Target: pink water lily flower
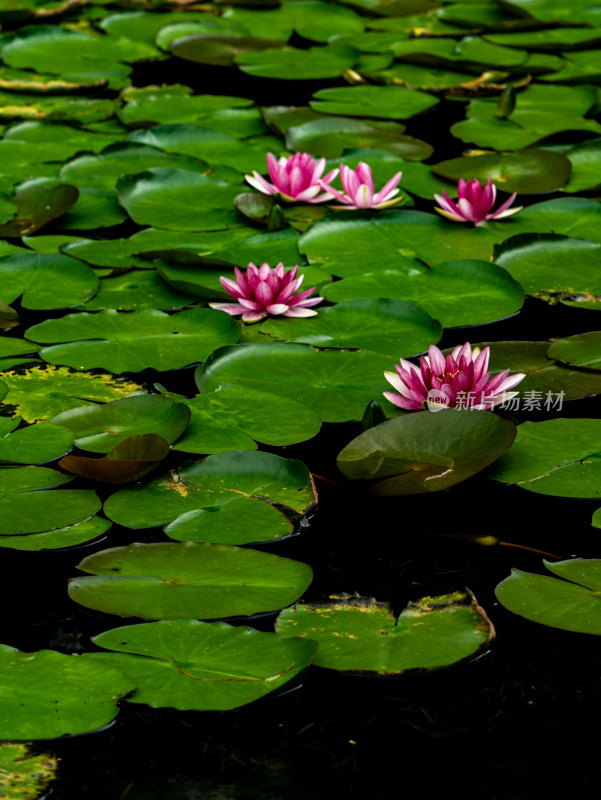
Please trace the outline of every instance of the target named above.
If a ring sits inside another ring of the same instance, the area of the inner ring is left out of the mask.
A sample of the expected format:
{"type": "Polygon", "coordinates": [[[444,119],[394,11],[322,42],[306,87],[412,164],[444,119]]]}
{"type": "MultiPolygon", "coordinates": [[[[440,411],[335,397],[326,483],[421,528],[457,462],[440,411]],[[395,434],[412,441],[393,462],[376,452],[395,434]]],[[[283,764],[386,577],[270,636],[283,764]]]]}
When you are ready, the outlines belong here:
{"type": "Polygon", "coordinates": [[[509,368],[491,378],[488,368],[490,348],[486,347],[481,351],[477,347],[472,350],[470,343],[466,342],[463,346],[457,346],[446,358],[435,345],[431,345],[426,356],[420,357],[420,369],[406,359],[400,359],[400,366],[395,365],[396,373],[384,372],[386,379],[400,393],[384,392],[384,396],[395,405],[406,410],[421,410],[427,408],[438,411],[442,407],[487,410],[516,396],[518,392],[508,391],[522,381],[526,374],[521,373],[508,377],[509,368]]]}
{"type": "Polygon", "coordinates": [[[310,154],[298,152],[287,158],[283,157],[278,160],[272,153],[268,153],[266,158],[269,173],[272,183],[263,178],[260,174],[253,170],[253,175],[245,175],[246,182],[261,192],[270,195],[279,194],[285,201],[294,202],[319,203],[333,198],[329,191],[329,183],[338,175],[338,169],[331,170],[322,178],[326,163],[326,159],[322,158],[315,160],[310,154]],[[321,188],[325,188],[325,193],[319,194],[321,188]]]}
{"type": "Polygon", "coordinates": [[[360,209],[382,209],[390,207],[401,201],[402,197],[395,197],[399,194],[398,184],[402,176],[402,172],[395,173],[379,192],[375,193],[372,171],[368,164],[360,161],[355,171],[344,164],[340,164],[340,178],[344,189],[344,193],[324,184],[326,183],[320,180],[320,185],[344,205],[333,207],[347,210],[360,209]]]}
{"type": "Polygon", "coordinates": [[[452,220],[462,222],[471,222],[477,226],[488,220],[505,218],[518,212],[524,207],[510,207],[515,198],[517,193],[513,193],[496,211],[490,212],[496,200],[497,191],[490,178],[484,188],[477,179],[469,180],[460,179],[458,183],[458,199],[455,203],[443,189],[442,195],[434,194],[435,199],[440,207],[435,210],[442,215],[452,220]]]}
{"type": "Polygon", "coordinates": [[[208,303],[211,308],[221,310],[233,316],[241,315],[244,322],[256,322],[269,315],[280,315],[290,317],[312,317],[318,313],[310,308],[324,300],[320,297],[309,297],[316,287],[295,294],[304,280],[304,274],[297,278],[298,265],[287,271],[281,262],[272,270],[267,262],[258,267],[251,261],[245,273],[235,267],[236,281],[220,276],[220,281],[224,289],[237,300],[237,304],[223,303],[208,303]]]}

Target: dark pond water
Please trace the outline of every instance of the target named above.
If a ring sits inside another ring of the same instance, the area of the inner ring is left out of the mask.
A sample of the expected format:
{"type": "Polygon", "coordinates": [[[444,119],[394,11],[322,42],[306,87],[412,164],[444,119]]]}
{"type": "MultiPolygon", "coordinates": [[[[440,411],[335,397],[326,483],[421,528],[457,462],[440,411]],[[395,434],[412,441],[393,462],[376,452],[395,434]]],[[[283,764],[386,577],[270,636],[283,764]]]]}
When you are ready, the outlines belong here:
{"type": "MultiPolygon", "coordinates": [[[[601,655],[598,639],[537,626],[511,614],[497,604],[492,589],[514,567],[539,572],[541,554],[510,546],[483,547],[468,538],[489,533],[510,544],[534,548],[563,557],[598,555],[598,532],[589,525],[597,501],[544,497],[477,477],[451,490],[424,497],[376,498],[318,479],[319,509],[302,534],[264,549],[311,563],[316,578],[304,598],[312,602],[340,592],[355,592],[391,602],[397,613],[413,598],[470,587],[493,621],[498,633],[491,650],[475,661],[432,674],[396,679],[350,678],[313,667],[288,691],[228,713],[179,712],[124,704],[116,722],[103,732],[48,743],[61,760],[60,781],[51,794],[57,800],[292,800],[310,797],[386,800],[417,792],[419,796],[509,799],[581,797],[598,792],[599,773],[596,723],[599,710],[601,655]]],[[[66,552],[26,553],[4,551],[2,641],[27,651],[50,646],[68,653],[90,649],[89,637],[121,623],[118,619],[76,607],[66,596],[66,582],[86,548],[66,552]]],[[[590,330],[588,313],[528,300],[522,312],[510,319],[477,328],[446,330],[441,348],[466,340],[544,339],[590,330]]],[[[183,80],[198,90],[247,95],[262,103],[301,102],[318,87],[281,85],[270,81],[255,82],[237,72],[235,86],[229,71],[161,64],[161,75],[138,71],[134,83],[183,80]]],[[[301,458],[314,473],[336,481],[335,455],[360,430],[358,425],[330,425],[311,443],[276,450],[281,455],[301,458]]],[[[461,144],[446,134],[461,106],[448,102],[448,117],[426,115],[411,133],[438,144],[444,139],[448,156],[459,154],[461,144]]],[[[193,393],[193,370],[170,374],[144,373],[144,378],[183,392],[193,393]]],[[[598,416],[599,399],[590,398],[565,405],[567,416],[598,416]]],[[[115,527],[105,541],[108,547],[140,540],[141,534],[115,527]]],[[[264,630],[272,630],[273,614],[253,622],[264,630]]],[[[160,536],[159,530],[143,532],[144,542],[160,536]]],[[[24,327],[39,320],[24,312],[24,327]]],[[[540,413],[526,416],[536,421],[551,416],[540,413]]]]}

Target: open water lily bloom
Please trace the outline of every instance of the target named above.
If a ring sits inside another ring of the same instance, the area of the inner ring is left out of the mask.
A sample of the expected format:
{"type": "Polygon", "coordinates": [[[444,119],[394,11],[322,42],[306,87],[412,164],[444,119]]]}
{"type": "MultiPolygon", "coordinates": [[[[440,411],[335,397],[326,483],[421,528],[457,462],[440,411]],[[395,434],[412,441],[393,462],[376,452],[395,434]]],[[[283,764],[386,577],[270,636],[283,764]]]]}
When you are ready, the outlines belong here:
{"type": "Polygon", "coordinates": [[[458,199],[455,203],[443,189],[442,195],[434,194],[435,199],[440,207],[435,210],[449,219],[460,222],[471,222],[477,226],[488,220],[506,218],[520,211],[522,207],[510,207],[515,198],[517,193],[513,193],[496,211],[491,211],[496,199],[497,191],[490,178],[484,188],[477,179],[469,180],[460,179],[458,185],[458,199]]]}
{"type": "Polygon", "coordinates": [[[526,374],[520,373],[509,377],[509,368],[491,378],[488,368],[490,348],[473,348],[468,341],[462,347],[458,346],[446,358],[436,345],[431,345],[426,356],[421,356],[419,368],[405,359],[400,359],[400,366],[396,364],[396,373],[384,372],[385,377],[398,393],[384,392],[384,396],[395,405],[406,410],[421,410],[427,408],[438,410],[442,407],[487,410],[516,396],[518,392],[509,391],[523,380],[526,374]]]}
{"type": "Polygon", "coordinates": [[[225,303],[208,303],[211,308],[224,311],[233,316],[242,315],[242,320],[249,323],[258,321],[268,316],[306,317],[315,316],[317,312],[309,308],[324,300],[320,297],[310,297],[315,287],[295,294],[304,280],[304,274],[297,278],[298,265],[287,271],[281,262],[273,269],[265,262],[259,268],[251,261],[245,273],[235,267],[235,281],[223,276],[219,279],[224,289],[237,300],[237,304],[225,303]]]}
{"type": "Polygon", "coordinates": [[[268,153],[266,159],[271,183],[255,171],[250,175],[245,175],[246,181],[257,190],[268,195],[280,195],[285,201],[294,202],[318,203],[333,199],[329,191],[329,183],[338,175],[338,169],[332,170],[322,178],[326,163],[325,158],[315,159],[310,154],[298,152],[287,158],[283,157],[278,160],[272,153],[268,153]],[[319,194],[322,188],[326,189],[324,193],[319,194]]]}
{"type": "Polygon", "coordinates": [[[339,191],[330,186],[326,186],[325,181],[320,181],[322,188],[326,190],[344,205],[334,207],[348,210],[379,209],[389,208],[401,201],[402,197],[397,197],[399,191],[398,184],[402,176],[402,172],[395,173],[380,191],[376,193],[371,169],[367,163],[359,162],[355,171],[344,164],[340,164],[340,177],[344,192],[339,191]]]}

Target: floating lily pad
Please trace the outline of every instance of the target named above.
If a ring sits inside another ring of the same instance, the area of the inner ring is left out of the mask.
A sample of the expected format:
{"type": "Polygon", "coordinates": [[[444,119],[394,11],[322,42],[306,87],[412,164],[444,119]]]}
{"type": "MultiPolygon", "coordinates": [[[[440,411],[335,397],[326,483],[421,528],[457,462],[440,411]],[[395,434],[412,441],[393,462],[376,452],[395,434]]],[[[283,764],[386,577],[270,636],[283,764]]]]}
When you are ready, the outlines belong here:
{"type": "Polygon", "coordinates": [[[7,549],[26,551],[36,551],[52,549],[61,549],[76,546],[98,538],[107,532],[113,523],[96,515],[87,520],[61,528],[57,528],[50,531],[21,535],[0,536],[0,547],[7,549]]]}
{"type": "Polygon", "coordinates": [[[521,17],[525,17],[529,20],[535,19],[540,22],[562,22],[571,25],[579,22],[589,25],[601,25],[601,11],[589,0],[574,0],[570,3],[566,0],[520,0],[504,0],[505,7],[509,10],[516,13],[521,17]]]}
{"type": "Polygon", "coordinates": [[[601,179],[598,174],[601,167],[601,139],[595,139],[583,143],[567,151],[566,156],[572,164],[572,169],[569,181],[563,190],[570,193],[595,189],[601,185],[601,179]]]}
{"type": "Polygon", "coordinates": [[[371,86],[366,85],[344,88],[331,88],[319,90],[310,103],[310,107],[319,113],[388,119],[406,119],[422,112],[436,105],[439,101],[431,96],[396,86],[371,86]]]}
{"type": "Polygon", "coordinates": [[[527,490],[542,494],[566,497],[601,497],[601,419],[571,419],[559,418],[536,423],[526,422],[519,426],[515,446],[487,472],[487,477],[506,483],[516,484],[527,490]]]}
{"type": "Polygon", "coordinates": [[[195,620],[178,620],[132,625],[107,631],[93,638],[95,644],[115,652],[89,654],[89,658],[113,665],[131,677],[136,682],[137,692],[128,700],[133,703],[144,703],[154,707],[170,707],[185,710],[225,710],[239,707],[280,688],[310,664],[317,650],[317,643],[307,640],[282,638],[273,633],[242,627],[234,627],[222,622],[205,623],[195,620]]]}
{"type": "Polygon", "coordinates": [[[490,346],[491,350],[489,369],[494,373],[509,368],[509,375],[525,372],[525,377],[517,388],[522,401],[530,400],[529,406],[531,410],[561,410],[563,399],[573,399],[601,393],[601,376],[595,372],[569,367],[549,357],[548,352],[550,343],[545,341],[502,341],[498,342],[483,342],[473,346],[483,347],[490,346]]]}
{"type": "Polygon", "coordinates": [[[56,470],[43,467],[29,466],[22,467],[0,467],[0,498],[15,493],[60,486],[70,482],[74,479],[56,470]]]}
{"type": "Polygon", "coordinates": [[[37,310],[53,309],[81,305],[96,293],[99,283],[98,278],[88,266],[77,260],[65,255],[29,253],[18,253],[0,258],[0,299],[9,304],[21,297],[22,304],[25,308],[37,310]]]}
{"type": "Polygon", "coordinates": [[[62,528],[82,522],[94,516],[100,509],[102,504],[94,491],[85,490],[57,489],[46,491],[28,491],[8,495],[0,499],[0,509],[1,513],[0,534],[6,536],[45,532],[57,528],[62,528]]]}
{"type": "Polygon", "coordinates": [[[324,45],[303,50],[290,47],[281,47],[263,50],[249,50],[235,57],[234,61],[243,72],[256,77],[286,79],[284,80],[312,80],[338,77],[347,69],[353,66],[359,57],[359,51],[354,47],[335,44],[324,45]]]}
{"type": "Polygon", "coordinates": [[[271,319],[261,325],[261,331],[280,340],[302,342],[320,347],[354,348],[374,351],[396,357],[401,351],[410,356],[426,350],[429,344],[438,342],[442,334],[442,328],[439,322],[431,317],[426,311],[412,303],[402,300],[385,298],[350,300],[331,307],[320,308],[316,318],[300,319],[271,319]]]}
{"type": "Polygon", "coordinates": [[[268,39],[277,39],[286,43],[294,31],[309,40],[326,43],[331,37],[333,29],[340,34],[359,32],[363,31],[363,19],[350,9],[339,5],[332,5],[321,0],[301,0],[301,2],[289,2],[273,10],[229,9],[224,16],[228,21],[242,26],[252,31],[253,35],[268,39]]]}
{"type": "Polygon", "coordinates": [[[257,441],[272,446],[283,446],[305,441],[318,434],[321,426],[321,420],[314,411],[294,400],[251,388],[226,384],[213,391],[188,400],[180,399],[188,405],[192,415],[188,428],[171,448],[189,453],[208,454],[230,450],[257,449],[257,441]]]}
{"type": "Polygon", "coordinates": [[[203,367],[197,370],[196,379],[201,393],[213,391],[223,382],[270,392],[298,401],[315,411],[324,422],[339,422],[361,418],[367,404],[375,397],[379,397],[388,386],[382,373],[390,367],[390,358],[370,351],[318,350],[308,345],[297,343],[239,345],[220,349],[211,355],[203,367]]]}
{"type": "Polygon", "coordinates": [[[489,177],[498,188],[507,193],[516,192],[523,194],[539,194],[556,190],[562,188],[568,180],[572,168],[567,157],[562,154],[542,149],[528,148],[512,153],[487,154],[457,158],[441,162],[431,167],[436,174],[452,180],[458,180],[462,178],[466,180],[476,179],[484,183],[489,177]]]}
{"type": "Polygon", "coordinates": [[[595,331],[559,339],[552,343],[547,352],[548,358],[553,358],[564,364],[590,370],[601,371],[601,331],[595,331]]]}
{"type": "Polygon", "coordinates": [[[56,757],[48,753],[32,753],[26,744],[7,743],[0,746],[0,790],[8,800],[36,800],[45,794],[51,783],[55,780],[58,764],[56,757]]]}
{"type": "Polygon", "coordinates": [[[315,665],[330,669],[359,673],[365,675],[396,676],[415,671],[432,671],[473,657],[488,647],[495,634],[493,626],[471,593],[459,592],[435,597],[425,597],[410,603],[396,619],[389,604],[376,602],[373,598],[346,595],[332,598],[333,602],[314,605],[296,605],[281,612],[276,623],[276,632],[283,636],[306,637],[319,643],[319,649],[314,661],[315,665]]]}
{"type": "Polygon", "coordinates": [[[36,464],[48,462],[60,457],[71,449],[73,436],[66,428],[43,422],[18,430],[13,430],[19,422],[19,418],[13,419],[4,417],[0,419],[0,463],[27,464],[36,464]]]}
{"type": "Polygon", "coordinates": [[[75,445],[81,449],[96,453],[108,453],[127,438],[143,434],[158,434],[170,444],[176,440],[185,430],[190,420],[190,411],[186,404],[161,395],[139,394],[105,403],[71,409],[60,414],[51,421],[55,424],[67,428],[72,432],[75,445]]]}
{"type": "Polygon", "coordinates": [[[100,663],[50,650],[42,650],[35,653],[25,653],[6,645],[0,645],[1,682],[2,688],[0,703],[0,738],[11,740],[44,739],[86,733],[102,727],[112,721],[118,712],[117,701],[135,689],[134,682],[118,670],[100,663]]]}
{"type": "Polygon", "coordinates": [[[381,480],[370,485],[370,492],[381,495],[395,495],[418,494],[445,489],[467,479],[495,461],[513,444],[516,429],[513,423],[487,411],[443,409],[437,412],[423,411],[401,416],[383,423],[362,433],[342,450],[336,463],[346,477],[352,480],[381,480]]]}
{"type": "Polygon", "coordinates": [[[312,569],[303,563],[250,549],[218,544],[186,542],[145,544],[135,543],[127,547],[114,548],[96,553],[84,559],[77,567],[94,575],[70,579],[69,596],[76,602],[86,607],[125,617],[136,616],[145,619],[211,619],[272,611],[286,606],[298,599],[311,582],[312,569]]]}
{"type": "Polygon", "coordinates": [[[64,214],[75,204],[79,196],[79,192],[74,186],[50,180],[41,179],[24,185],[15,193],[14,200],[17,208],[17,212],[14,218],[0,226],[0,237],[17,237],[33,233],[64,214]]]}
{"type": "Polygon", "coordinates": [[[241,226],[232,203],[240,189],[221,180],[185,170],[156,168],[134,175],[124,175],[117,181],[116,189],[119,200],[136,223],[172,230],[195,231],[222,229],[241,226]]]}
{"type": "Polygon", "coordinates": [[[108,375],[97,375],[74,372],[67,368],[61,367],[36,366],[17,372],[3,372],[0,381],[0,399],[2,404],[20,415],[28,422],[47,420],[66,410],[88,404],[105,402],[137,392],[144,391],[140,385],[108,375]]]}
{"type": "Polygon", "coordinates": [[[601,251],[601,244],[587,240],[549,234],[527,234],[509,238],[501,245],[495,247],[494,254],[495,263],[503,267],[523,286],[526,293],[552,303],[562,300],[576,300],[582,295],[593,301],[601,292],[601,277],[596,269],[601,251]]]}
{"type": "Polygon", "coordinates": [[[237,57],[267,50],[269,53],[275,48],[282,47],[281,43],[275,39],[262,39],[258,37],[239,35],[227,33],[204,33],[181,36],[169,42],[169,49],[173,55],[186,60],[198,63],[219,66],[230,66],[234,64],[237,57]]]}
{"type": "Polygon", "coordinates": [[[524,298],[522,287],[503,269],[484,261],[465,260],[446,262],[430,269],[411,267],[401,270],[384,269],[377,272],[368,272],[338,281],[320,289],[320,293],[330,301],[339,302],[359,298],[374,298],[381,297],[400,298],[420,305],[444,327],[475,325],[482,324],[511,315],[521,308],[524,298]]]}
{"type": "Polygon", "coordinates": [[[43,322],[27,330],[27,337],[42,343],[61,342],[65,343],[42,348],[40,355],[50,363],[65,364],[80,370],[102,367],[115,373],[134,372],[151,367],[158,369],[176,369],[204,360],[216,347],[237,341],[239,334],[239,325],[231,316],[209,309],[192,309],[169,315],[157,310],[144,309],[128,313],[106,310],[93,314],[81,313],[43,322]]]}
{"type": "MultiPolygon", "coordinates": [[[[131,271],[123,275],[103,278],[100,282],[97,294],[86,305],[87,311],[108,309],[125,310],[135,310],[149,308],[164,310],[179,309],[194,304],[194,298],[172,289],[161,277],[156,271],[151,269],[143,271],[139,270],[131,271]]],[[[79,251],[73,250],[74,254],[79,251]]]]}
{"type": "MultiPolygon", "coordinates": [[[[116,112],[124,124],[134,127],[147,127],[153,124],[182,123],[202,121],[203,126],[213,129],[212,122],[207,123],[214,115],[221,116],[219,112],[230,112],[226,116],[232,115],[234,119],[238,118],[236,111],[250,111],[247,107],[252,106],[252,101],[246,98],[215,95],[191,95],[191,88],[177,84],[159,88],[155,86],[143,88],[129,87],[121,93],[121,99],[126,104],[116,112]]],[[[262,125],[257,129],[253,126],[254,133],[261,133],[266,129],[262,125]]],[[[258,112],[254,109],[249,118],[256,119],[258,112]]],[[[248,119],[248,113],[244,113],[242,119],[248,119]]],[[[231,129],[225,133],[234,134],[231,129]]]]}
{"type": "Polygon", "coordinates": [[[69,455],[60,459],[59,466],[63,469],[78,476],[109,483],[120,484],[139,479],[154,469],[168,456],[170,451],[169,444],[162,436],[152,433],[146,433],[127,437],[117,445],[102,459],[69,455]]]}
{"type": "Polygon", "coordinates": [[[282,538],[297,529],[302,516],[316,499],[308,471],[301,462],[284,460],[278,456],[262,452],[233,451],[211,456],[202,462],[189,462],[180,469],[138,487],[124,489],[111,496],[105,504],[105,512],[110,519],[126,527],[143,528],[166,525],[165,531],[172,539],[241,544],[282,538]]]}
{"type": "Polygon", "coordinates": [[[500,583],[495,590],[497,598],[501,604],[514,613],[532,621],[552,627],[575,632],[601,635],[601,559],[589,559],[576,558],[557,562],[544,561],[546,568],[564,580],[558,580],[554,577],[530,573],[514,569],[509,577],[500,583]]]}

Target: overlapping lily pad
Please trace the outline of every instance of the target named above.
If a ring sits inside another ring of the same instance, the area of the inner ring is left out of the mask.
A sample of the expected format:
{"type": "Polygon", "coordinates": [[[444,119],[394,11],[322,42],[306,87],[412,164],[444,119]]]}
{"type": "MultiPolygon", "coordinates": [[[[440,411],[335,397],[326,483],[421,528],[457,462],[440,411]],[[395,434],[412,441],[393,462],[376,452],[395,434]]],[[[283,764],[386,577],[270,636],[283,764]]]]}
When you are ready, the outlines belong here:
{"type": "Polygon", "coordinates": [[[21,296],[23,307],[36,310],[51,309],[81,305],[96,293],[98,286],[98,278],[88,266],[77,260],[65,255],[40,254],[36,253],[18,253],[0,258],[0,298],[8,305],[21,296]]]}
{"type": "Polygon", "coordinates": [[[592,559],[574,558],[555,562],[543,561],[547,569],[564,580],[514,569],[510,576],[496,586],[496,594],[500,603],[514,613],[541,624],[569,631],[601,635],[601,559],[592,559]]]}
{"type": "Polygon", "coordinates": [[[0,401],[9,411],[20,414],[26,422],[33,422],[50,419],[63,411],[88,404],[105,402],[144,390],[138,384],[106,374],[77,373],[65,367],[35,366],[15,372],[2,372],[0,383],[0,401]]]}
{"type": "Polygon", "coordinates": [[[564,364],[590,370],[601,371],[601,331],[595,331],[587,333],[559,339],[552,343],[547,352],[548,357],[556,359],[564,364]]]}
{"type": "Polygon", "coordinates": [[[8,536],[40,533],[77,524],[93,517],[101,509],[101,502],[93,490],[58,489],[47,491],[42,490],[19,492],[5,496],[0,499],[0,507],[2,514],[2,520],[0,524],[0,535],[8,536]]]}
{"type": "Polygon", "coordinates": [[[70,579],[69,595],[76,602],[87,607],[124,617],[136,616],[146,619],[211,619],[272,611],[284,607],[297,600],[311,582],[311,568],[303,563],[250,549],[224,545],[185,541],[180,543],[141,544],[135,543],[127,547],[114,548],[96,553],[84,559],[78,566],[93,575],[70,579]]]}
{"type": "Polygon", "coordinates": [[[302,515],[311,508],[316,499],[308,470],[301,462],[287,460],[272,454],[261,452],[231,451],[213,455],[201,462],[189,462],[180,468],[140,486],[124,489],[112,495],[105,503],[105,514],[118,524],[137,529],[166,525],[165,532],[172,538],[180,540],[243,544],[280,538],[298,529],[302,515]]]}
{"type": "Polygon", "coordinates": [[[488,477],[505,483],[514,484],[533,492],[566,497],[601,497],[601,420],[559,418],[541,422],[526,422],[519,426],[516,441],[511,451],[503,456],[487,473],[488,477]]]}
{"type": "Polygon", "coordinates": [[[105,726],[114,719],[118,712],[117,701],[135,689],[135,683],[118,669],[73,655],[67,655],[51,650],[41,650],[35,653],[24,653],[3,643],[0,647],[1,680],[0,705],[0,738],[7,740],[23,740],[46,739],[89,732],[105,726]]]}
{"type": "Polygon", "coordinates": [[[337,88],[323,89],[317,92],[310,104],[311,108],[321,114],[327,115],[331,114],[389,119],[406,119],[431,108],[439,102],[436,98],[407,89],[390,86],[369,86],[365,85],[345,88],[337,88]]]}
{"type": "Polygon", "coordinates": [[[370,481],[370,491],[379,495],[419,494],[446,489],[470,477],[492,463],[511,447],[517,432],[513,423],[487,411],[455,409],[443,409],[436,412],[425,411],[408,414],[385,422],[362,433],[342,450],[336,463],[346,477],[352,480],[370,481]]]}
{"type": "Polygon", "coordinates": [[[92,314],[82,313],[40,323],[25,332],[28,338],[43,344],[63,342],[40,350],[40,356],[50,363],[67,365],[79,370],[101,367],[114,373],[135,372],[151,367],[158,369],[176,369],[201,361],[220,345],[235,342],[239,335],[239,325],[232,317],[210,309],[191,309],[170,316],[158,310],[145,309],[128,313],[107,310],[92,314]]]}
{"type": "Polygon", "coordinates": [[[36,551],[74,547],[102,537],[111,527],[112,523],[107,519],[97,516],[93,516],[81,522],[44,532],[21,535],[17,534],[5,536],[0,536],[0,547],[7,549],[25,551],[36,551]]]}
{"type": "Polygon", "coordinates": [[[60,457],[71,449],[73,436],[67,429],[50,423],[43,422],[17,430],[14,429],[19,425],[20,418],[0,417],[0,463],[23,464],[38,464],[48,462],[60,457]]]}
{"type": "Polygon", "coordinates": [[[291,80],[312,80],[339,77],[344,71],[355,64],[359,56],[359,51],[354,47],[338,44],[331,44],[304,50],[289,47],[279,47],[274,49],[250,50],[236,56],[234,60],[241,70],[249,75],[266,78],[275,78],[291,80]]]}
{"type": "Polygon", "coordinates": [[[290,639],[244,627],[234,627],[222,622],[207,623],[194,620],[175,620],[133,625],[107,631],[93,638],[94,643],[114,652],[90,654],[89,658],[115,666],[135,681],[138,690],[127,701],[134,703],[144,703],[154,707],[170,707],[185,710],[227,710],[247,704],[283,686],[310,664],[317,650],[317,644],[311,640],[290,639]]]}
{"type": "Polygon", "coordinates": [[[320,644],[314,660],[315,665],[325,668],[367,675],[396,676],[416,671],[429,671],[441,668],[475,656],[488,647],[495,634],[493,626],[471,593],[458,591],[453,593],[436,597],[425,597],[410,603],[396,619],[389,604],[377,602],[372,598],[345,595],[333,598],[331,603],[312,605],[296,605],[281,612],[276,623],[276,630],[281,636],[308,637],[320,644]]]}

